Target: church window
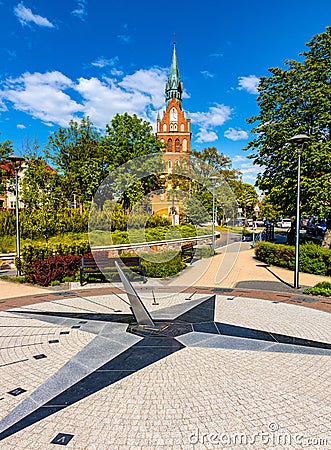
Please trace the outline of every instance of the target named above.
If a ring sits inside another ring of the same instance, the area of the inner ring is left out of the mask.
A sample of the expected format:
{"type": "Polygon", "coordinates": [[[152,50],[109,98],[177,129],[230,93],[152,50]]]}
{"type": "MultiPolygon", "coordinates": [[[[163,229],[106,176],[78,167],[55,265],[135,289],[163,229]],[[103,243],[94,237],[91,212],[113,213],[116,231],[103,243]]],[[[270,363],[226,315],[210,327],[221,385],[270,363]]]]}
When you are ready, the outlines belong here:
{"type": "Polygon", "coordinates": [[[181,124],[181,131],[185,131],[185,127],[184,124],[181,124]]]}
{"type": "Polygon", "coordinates": [[[163,124],[163,132],[166,132],[167,130],[167,125],[165,124],[163,124]]]}
{"type": "Polygon", "coordinates": [[[172,139],[169,139],[168,142],[168,152],[172,152],[172,139]]]}
{"type": "Polygon", "coordinates": [[[183,152],[186,152],[187,150],[187,140],[185,139],[183,139],[182,146],[183,152]]]}
{"type": "Polygon", "coordinates": [[[180,152],[180,143],[179,139],[176,139],[175,144],[175,152],[180,152]]]}

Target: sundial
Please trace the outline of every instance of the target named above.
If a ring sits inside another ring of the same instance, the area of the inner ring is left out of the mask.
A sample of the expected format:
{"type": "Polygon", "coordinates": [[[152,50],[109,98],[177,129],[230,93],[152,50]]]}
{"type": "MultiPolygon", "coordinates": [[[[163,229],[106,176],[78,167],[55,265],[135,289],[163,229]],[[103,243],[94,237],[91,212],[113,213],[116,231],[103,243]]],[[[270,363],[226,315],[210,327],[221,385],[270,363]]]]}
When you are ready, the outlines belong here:
{"type": "MultiPolygon", "coordinates": [[[[59,319],[68,318],[76,320],[82,331],[87,331],[96,335],[94,339],[13,409],[0,422],[0,441],[79,401],[156,362],[190,346],[225,349],[322,355],[331,355],[331,344],[255,329],[243,327],[215,321],[215,295],[207,296],[158,310],[150,313],[121,268],[116,266],[129,301],[132,314],[110,314],[70,312],[37,312],[26,310],[13,313],[51,323],[58,323],[59,319]]],[[[60,435],[63,442],[70,437],[60,435]]]]}

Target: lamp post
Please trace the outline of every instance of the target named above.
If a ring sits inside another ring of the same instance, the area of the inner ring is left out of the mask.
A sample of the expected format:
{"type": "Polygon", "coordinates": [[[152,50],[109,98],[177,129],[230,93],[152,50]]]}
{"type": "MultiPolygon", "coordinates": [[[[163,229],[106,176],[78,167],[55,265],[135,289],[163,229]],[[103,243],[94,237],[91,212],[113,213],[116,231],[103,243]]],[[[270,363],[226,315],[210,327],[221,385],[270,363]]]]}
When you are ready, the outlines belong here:
{"type": "Polygon", "coordinates": [[[299,252],[300,230],[300,186],[301,164],[301,155],[304,145],[306,141],[310,140],[310,137],[304,134],[299,134],[301,135],[296,135],[289,139],[287,143],[292,143],[299,144],[298,149],[298,155],[297,178],[297,188],[296,211],[296,228],[295,251],[295,260],[294,281],[294,288],[299,289],[299,252]]]}
{"type": "Polygon", "coordinates": [[[212,196],[212,247],[213,253],[215,250],[215,188],[215,182],[220,178],[216,176],[211,176],[210,178],[212,182],[213,189],[212,194],[213,198],[212,196]]]}
{"type": "MultiPolygon", "coordinates": [[[[17,155],[11,155],[7,158],[12,164],[13,170],[14,168],[15,178],[15,189],[16,211],[16,252],[18,260],[19,262],[20,260],[20,232],[19,217],[19,213],[18,180],[18,176],[19,168],[20,170],[22,163],[26,160],[22,157],[17,155]]],[[[17,276],[21,275],[19,266],[18,265],[17,272],[17,276]]]]}

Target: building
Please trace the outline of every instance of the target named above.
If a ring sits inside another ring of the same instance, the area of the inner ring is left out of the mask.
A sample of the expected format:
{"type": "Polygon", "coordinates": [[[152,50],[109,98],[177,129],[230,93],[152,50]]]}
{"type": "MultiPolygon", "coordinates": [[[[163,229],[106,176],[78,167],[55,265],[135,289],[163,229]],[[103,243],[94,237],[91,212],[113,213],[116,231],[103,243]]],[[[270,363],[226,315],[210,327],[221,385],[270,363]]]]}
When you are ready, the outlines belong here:
{"type": "Polygon", "coordinates": [[[182,97],[183,89],[178,67],[176,51],[176,42],[174,45],[169,76],[165,88],[166,108],[163,112],[162,119],[158,113],[156,127],[156,133],[157,139],[165,144],[165,151],[163,157],[166,164],[166,193],[159,196],[154,196],[152,203],[153,212],[171,219],[173,224],[178,223],[181,215],[180,206],[180,202],[168,176],[173,172],[173,170],[190,152],[191,128],[191,121],[188,113],[187,116],[182,108],[182,97]]]}

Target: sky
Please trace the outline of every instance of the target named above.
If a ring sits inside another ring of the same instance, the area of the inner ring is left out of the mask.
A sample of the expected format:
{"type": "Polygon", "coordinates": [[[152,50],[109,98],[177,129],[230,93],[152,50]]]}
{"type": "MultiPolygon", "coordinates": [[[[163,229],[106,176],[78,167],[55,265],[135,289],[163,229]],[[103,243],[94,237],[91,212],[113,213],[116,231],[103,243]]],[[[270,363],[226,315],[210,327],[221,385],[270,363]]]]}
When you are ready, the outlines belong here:
{"type": "Polygon", "coordinates": [[[300,59],[299,53],[306,49],[305,45],[315,34],[322,33],[331,22],[331,2],[327,0],[280,0],[273,2],[256,0],[246,1],[206,0],[202,2],[134,0],[119,1],[105,0],[23,0],[0,0],[0,142],[9,139],[14,143],[14,153],[22,154],[25,144],[37,141],[42,150],[50,134],[67,125],[71,119],[78,120],[88,115],[94,124],[102,132],[115,114],[127,112],[148,120],[155,127],[157,113],[165,109],[165,88],[175,39],[179,70],[184,89],[182,108],[191,114],[192,124],[191,149],[201,150],[206,147],[213,147],[230,158],[234,167],[242,172],[243,181],[254,184],[259,167],[255,167],[243,149],[253,137],[246,119],[258,113],[257,86],[260,76],[269,76],[268,67],[283,67],[286,59],[300,59]]]}

